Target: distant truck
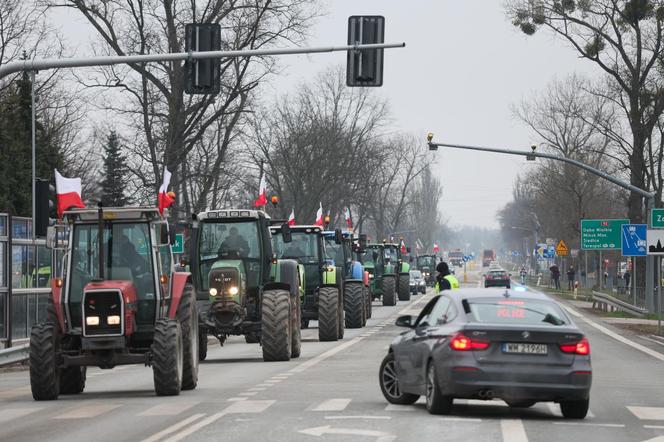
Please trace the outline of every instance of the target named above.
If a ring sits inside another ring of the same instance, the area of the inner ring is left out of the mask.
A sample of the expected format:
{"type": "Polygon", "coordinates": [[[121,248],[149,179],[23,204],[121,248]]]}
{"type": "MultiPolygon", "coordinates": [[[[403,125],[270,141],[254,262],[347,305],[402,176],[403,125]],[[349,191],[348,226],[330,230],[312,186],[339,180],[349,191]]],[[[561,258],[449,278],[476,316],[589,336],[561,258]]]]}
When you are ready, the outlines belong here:
{"type": "Polygon", "coordinates": [[[449,264],[453,266],[462,267],[464,262],[464,252],[459,249],[457,249],[453,251],[450,251],[448,256],[449,262],[449,264]]]}
{"type": "Polygon", "coordinates": [[[496,255],[494,250],[487,249],[483,251],[482,263],[483,267],[487,267],[489,266],[491,262],[496,260],[496,255]]]}

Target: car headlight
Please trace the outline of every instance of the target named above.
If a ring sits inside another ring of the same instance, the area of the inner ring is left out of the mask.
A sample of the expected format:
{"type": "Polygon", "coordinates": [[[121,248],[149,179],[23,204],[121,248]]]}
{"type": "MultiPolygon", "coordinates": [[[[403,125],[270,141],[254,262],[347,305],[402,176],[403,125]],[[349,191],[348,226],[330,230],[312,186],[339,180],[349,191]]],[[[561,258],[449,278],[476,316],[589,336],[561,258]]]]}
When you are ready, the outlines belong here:
{"type": "Polygon", "coordinates": [[[86,318],[86,325],[89,326],[98,326],[100,321],[98,316],[89,316],[87,317],[86,318]]]}
{"type": "Polygon", "coordinates": [[[218,293],[217,289],[215,288],[210,288],[209,292],[210,296],[214,296],[213,297],[217,295],[218,293]]]}
{"type": "Polygon", "coordinates": [[[118,315],[107,316],[107,324],[110,325],[119,325],[120,323],[120,316],[118,315]]]}
{"type": "Polygon", "coordinates": [[[372,279],[374,278],[374,275],[373,274],[369,274],[369,278],[372,279]]]}
{"type": "Polygon", "coordinates": [[[238,294],[239,290],[237,286],[233,286],[229,288],[228,293],[232,296],[234,296],[238,294]]]}

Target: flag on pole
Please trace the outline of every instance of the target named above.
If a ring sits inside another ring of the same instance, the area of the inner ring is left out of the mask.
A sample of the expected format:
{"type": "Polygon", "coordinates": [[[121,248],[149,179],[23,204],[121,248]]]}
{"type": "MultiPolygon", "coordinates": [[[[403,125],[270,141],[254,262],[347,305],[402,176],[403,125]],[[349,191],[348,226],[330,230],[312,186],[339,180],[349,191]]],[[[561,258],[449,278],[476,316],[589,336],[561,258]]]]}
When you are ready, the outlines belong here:
{"type": "Polygon", "coordinates": [[[344,213],[345,220],[348,228],[352,230],[353,228],[353,226],[352,215],[349,207],[346,207],[344,213]]]}
{"type": "Polygon", "coordinates": [[[293,208],[290,214],[288,219],[287,224],[291,226],[296,224],[295,219],[294,208],[293,208]]]}
{"type": "Polygon", "coordinates": [[[440,249],[437,243],[434,243],[433,248],[433,252],[435,253],[439,253],[440,251],[440,249]]]}
{"type": "Polygon", "coordinates": [[[163,176],[163,180],[162,184],[159,189],[158,198],[158,208],[161,215],[163,216],[164,209],[170,207],[175,201],[175,194],[172,192],[168,192],[168,187],[170,183],[171,173],[165,166],[163,176]]]}
{"type": "Polygon", "coordinates": [[[80,178],[65,178],[56,169],[54,170],[57,199],[57,210],[58,218],[62,218],[62,213],[72,207],[84,208],[86,207],[81,198],[82,187],[80,178]]]}
{"type": "Polygon", "coordinates": [[[323,226],[323,212],[322,203],[319,203],[319,208],[317,211],[315,225],[318,226],[323,226]]]}
{"type": "Polygon", "coordinates": [[[404,240],[402,238],[400,241],[401,254],[406,254],[407,252],[407,248],[404,240]]]}
{"type": "Polygon", "coordinates": [[[267,188],[264,174],[261,170],[261,174],[259,188],[259,193],[258,198],[254,201],[254,205],[255,207],[259,207],[267,205],[267,188]]]}

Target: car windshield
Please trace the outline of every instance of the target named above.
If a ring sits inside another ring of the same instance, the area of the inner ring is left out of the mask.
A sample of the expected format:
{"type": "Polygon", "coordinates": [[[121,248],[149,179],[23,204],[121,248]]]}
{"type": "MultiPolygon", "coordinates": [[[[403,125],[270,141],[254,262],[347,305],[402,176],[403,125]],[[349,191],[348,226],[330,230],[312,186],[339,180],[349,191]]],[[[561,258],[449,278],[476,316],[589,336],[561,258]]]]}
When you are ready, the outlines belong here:
{"type": "MultiPolygon", "coordinates": [[[[104,227],[103,239],[104,253],[105,279],[112,280],[129,280],[133,282],[139,299],[154,299],[155,295],[154,274],[148,223],[106,223],[104,227]]],[[[69,292],[72,300],[76,301],[81,297],[84,286],[93,279],[99,276],[99,263],[98,224],[82,224],[74,226],[74,234],[72,247],[71,282],[69,286],[69,292]]]]}
{"type": "Polygon", "coordinates": [[[412,270],[414,271],[410,271],[410,277],[415,279],[419,279],[422,278],[422,273],[418,270],[412,270]]]}
{"type": "Polygon", "coordinates": [[[273,251],[280,259],[294,259],[303,264],[307,264],[318,263],[319,258],[318,255],[317,234],[311,233],[292,231],[292,241],[289,243],[284,243],[282,235],[279,233],[273,234],[273,251]]]}
{"type": "Polygon", "coordinates": [[[549,301],[539,300],[507,298],[501,297],[499,298],[467,299],[466,301],[470,309],[470,315],[474,322],[522,325],[538,325],[550,324],[556,326],[564,325],[569,323],[565,315],[557,304],[549,301]]]}

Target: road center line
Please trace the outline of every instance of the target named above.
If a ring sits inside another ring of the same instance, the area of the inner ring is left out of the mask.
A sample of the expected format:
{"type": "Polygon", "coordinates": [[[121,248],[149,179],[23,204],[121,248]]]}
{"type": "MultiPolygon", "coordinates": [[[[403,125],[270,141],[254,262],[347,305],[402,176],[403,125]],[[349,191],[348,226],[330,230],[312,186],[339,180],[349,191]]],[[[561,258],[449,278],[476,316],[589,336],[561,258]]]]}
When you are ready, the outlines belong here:
{"type": "Polygon", "coordinates": [[[502,419],[501,422],[501,430],[504,441],[513,442],[528,442],[528,440],[523,423],[520,419],[502,419]]]}
{"type": "Polygon", "coordinates": [[[143,440],[142,442],[154,442],[172,433],[177,431],[183,427],[199,419],[206,415],[202,413],[198,413],[200,414],[195,414],[179,422],[148,438],[143,440]]]}

